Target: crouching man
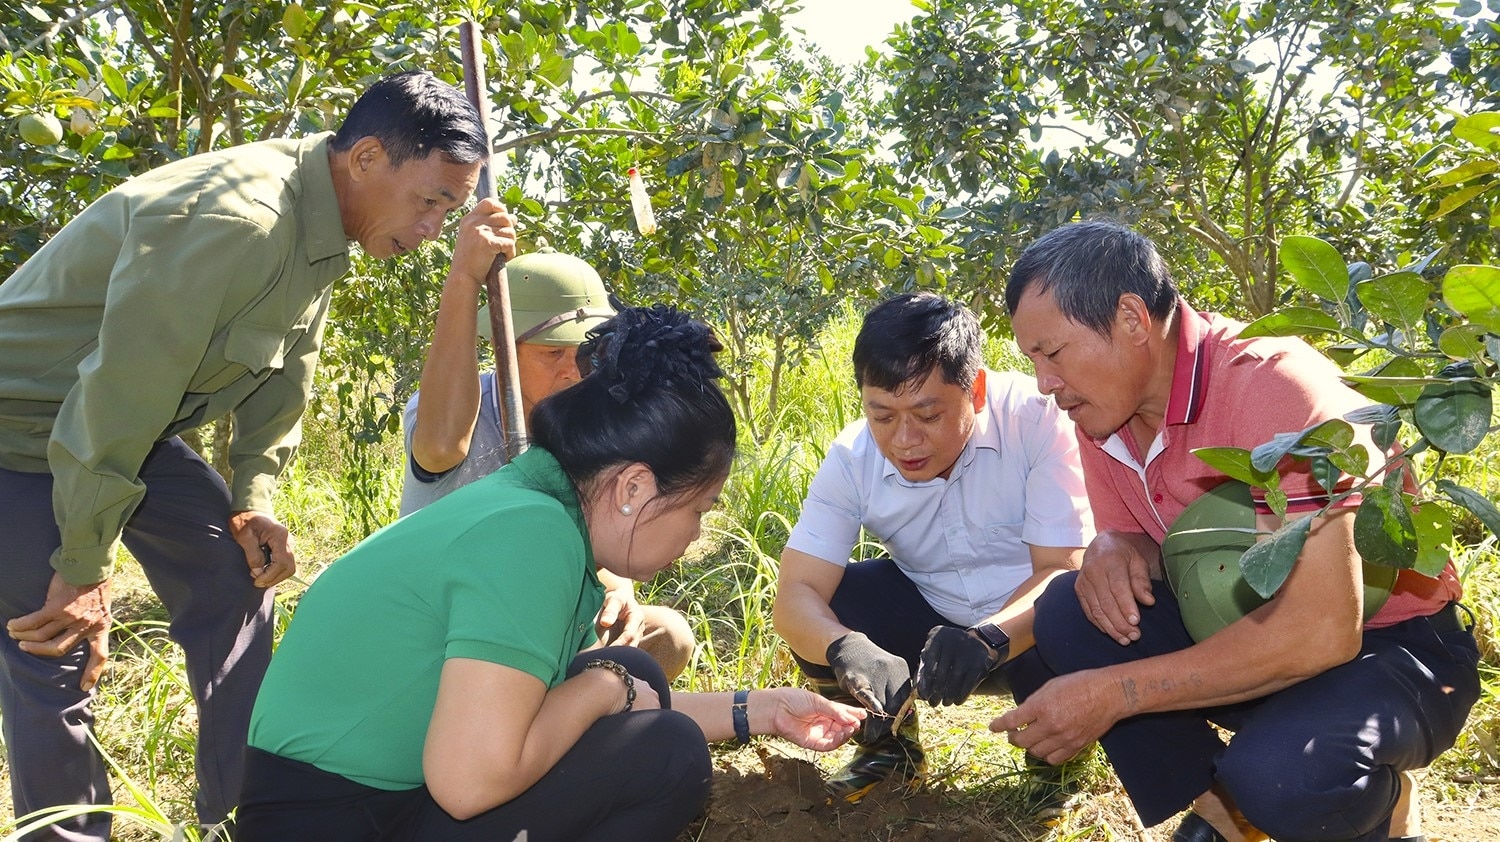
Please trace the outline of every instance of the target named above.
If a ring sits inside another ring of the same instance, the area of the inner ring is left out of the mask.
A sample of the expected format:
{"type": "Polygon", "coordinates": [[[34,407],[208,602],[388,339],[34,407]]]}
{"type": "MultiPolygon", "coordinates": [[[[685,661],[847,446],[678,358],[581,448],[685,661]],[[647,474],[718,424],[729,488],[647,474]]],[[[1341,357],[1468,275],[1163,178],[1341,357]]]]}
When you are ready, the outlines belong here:
{"type": "Polygon", "coordinates": [[[848,426],[830,445],[781,558],[774,622],[813,687],[830,699],[853,699],[876,714],[866,718],[854,759],[827,782],[831,794],[853,802],[891,775],[913,786],[926,770],[916,716],[903,711],[913,693],[934,704],[961,704],[993,672],[996,686],[1024,699],[1043,679],[1026,653],[1032,645],[1032,602],[1052,578],[1077,566],[1091,530],[1072,424],[1021,374],[987,371],[981,365],[982,337],[978,322],[968,310],[931,293],[896,296],[870,311],[855,342],[852,359],[865,417],[848,426]],[[882,543],[889,556],[850,562],[863,528],[882,543]]]}

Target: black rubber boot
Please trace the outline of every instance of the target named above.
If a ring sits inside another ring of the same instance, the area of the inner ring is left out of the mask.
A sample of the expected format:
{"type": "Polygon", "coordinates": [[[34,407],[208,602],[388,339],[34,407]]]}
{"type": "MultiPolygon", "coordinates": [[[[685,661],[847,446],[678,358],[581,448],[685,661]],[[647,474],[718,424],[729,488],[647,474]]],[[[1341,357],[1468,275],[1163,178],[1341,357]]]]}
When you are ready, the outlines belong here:
{"type": "MultiPolygon", "coordinates": [[[[878,784],[894,776],[910,792],[920,787],[928,772],[924,752],[920,744],[917,712],[913,708],[896,732],[872,741],[867,739],[863,728],[852,738],[856,746],[854,757],[846,765],[829,777],[825,785],[831,799],[838,799],[852,804],[857,803],[878,784]]],[[[857,702],[833,680],[808,679],[814,691],[830,700],[858,706],[857,702]]]]}

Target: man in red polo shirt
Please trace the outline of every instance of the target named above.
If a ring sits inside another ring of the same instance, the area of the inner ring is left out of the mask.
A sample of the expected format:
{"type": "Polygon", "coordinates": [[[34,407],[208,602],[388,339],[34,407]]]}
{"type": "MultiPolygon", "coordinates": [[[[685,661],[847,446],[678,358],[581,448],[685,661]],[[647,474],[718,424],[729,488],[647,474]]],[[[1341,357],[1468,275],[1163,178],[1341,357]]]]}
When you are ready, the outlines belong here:
{"type": "MultiPolygon", "coordinates": [[[[1036,648],[1056,677],[990,727],[1054,764],[1099,739],[1145,825],[1156,825],[1192,805],[1173,840],[1361,840],[1418,838],[1411,810],[1391,822],[1398,801],[1411,801],[1411,769],[1423,767],[1452,744],[1478,694],[1477,650],[1458,601],[1462,592],[1451,563],[1436,580],[1403,569],[1383,607],[1363,621],[1362,566],[1351,537],[1357,496],[1316,520],[1290,577],[1273,599],[1200,642],[1193,641],[1161,572],[1160,543],[1181,511],[1226,478],[1191,454],[1204,445],[1252,448],[1283,432],[1298,431],[1370,403],[1341,383],[1339,368],[1299,339],[1238,338],[1242,323],[1192,310],[1176,289],[1150,240],[1111,222],[1085,222],[1057,228],[1025,249],[1009,277],[1005,296],[1019,346],[1035,362],[1038,384],[1074,420],[1098,536],[1086,550],[1081,572],[1057,577],[1036,604],[1036,648]],[[1226,745],[1213,724],[1234,732],[1226,745]]],[[[1329,499],[1303,462],[1288,457],[1278,467],[1290,517],[1310,516],[1329,499]]],[[[1280,522],[1256,495],[1256,527],[1272,531],[1280,522]]],[[[1362,427],[1364,446],[1378,452],[1362,427]]]]}

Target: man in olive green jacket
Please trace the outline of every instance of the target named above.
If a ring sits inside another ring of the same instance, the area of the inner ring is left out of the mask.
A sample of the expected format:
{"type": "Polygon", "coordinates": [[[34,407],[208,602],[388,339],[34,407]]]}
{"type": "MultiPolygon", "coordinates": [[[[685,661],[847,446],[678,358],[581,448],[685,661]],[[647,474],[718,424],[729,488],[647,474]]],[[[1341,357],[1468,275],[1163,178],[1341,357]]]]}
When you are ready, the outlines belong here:
{"type": "MultiPolygon", "coordinates": [[[[0,286],[0,614],[9,634],[0,639],[0,702],[16,815],[58,805],[109,803],[105,764],[88,742],[91,694],[107,660],[110,576],[116,545],[122,541],[137,559],[170,614],[172,636],[183,648],[199,714],[197,806],[200,822],[219,823],[235,804],[249,714],[271,650],[273,586],[296,571],[292,542],[270,508],[275,479],[295,451],[329,305],[331,284],[348,270],[350,240],[378,259],[394,257],[440,235],[445,216],[468,200],[488,151],[477,114],[458,90],[422,72],[382,79],[359,99],[336,134],[256,143],[179,160],[124,183],[89,206],[0,286]],[[177,434],[228,414],[233,417],[230,487],[182,442],[177,434]]],[[[489,199],[464,218],[450,271],[481,280],[496,253],[514,253],[514,219],[489,199]]],[[[57,839],[108,839],[109,814],[98,811],[42,831],[57,839]]]]}

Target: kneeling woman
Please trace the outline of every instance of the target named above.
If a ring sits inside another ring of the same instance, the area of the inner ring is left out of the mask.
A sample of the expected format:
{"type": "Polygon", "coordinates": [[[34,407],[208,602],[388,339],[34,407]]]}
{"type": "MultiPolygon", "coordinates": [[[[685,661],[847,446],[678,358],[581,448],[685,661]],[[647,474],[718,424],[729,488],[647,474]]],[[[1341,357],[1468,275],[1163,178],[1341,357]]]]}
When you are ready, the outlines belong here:
{"type": "Polygon", "coordinates": [[[713,506],[728,474],[736,442],[732,412],[714,380],[720,376],[707,327],[669,308],[627,309],[594,332],[591,375],[537,405],[532,416],[532,447],[501,470],[376,533],[331,566],[306,593],[267,674],[255,707],[236,837],[241,842],[272,840],[671,840],[702,810],[712,770],[705,741],[772,733],[817,750],[833,749],[853,733],[864,713],[792,687],[753,691],[741,706],[730,693],[671,695],[658,666],[636,648],[594,648],[593,618],[603,602],[595,567],[642,580],[669,566],[699,534],[701,517],[713,506]]]}

